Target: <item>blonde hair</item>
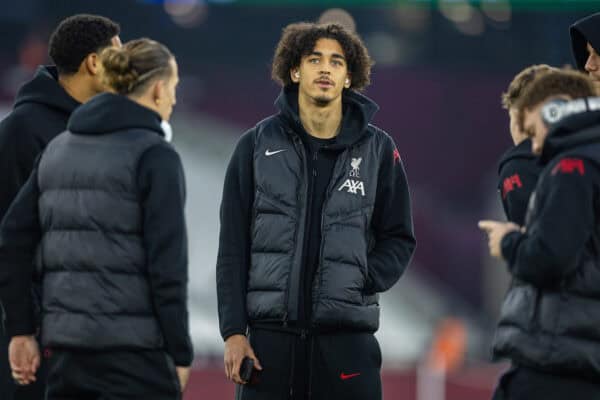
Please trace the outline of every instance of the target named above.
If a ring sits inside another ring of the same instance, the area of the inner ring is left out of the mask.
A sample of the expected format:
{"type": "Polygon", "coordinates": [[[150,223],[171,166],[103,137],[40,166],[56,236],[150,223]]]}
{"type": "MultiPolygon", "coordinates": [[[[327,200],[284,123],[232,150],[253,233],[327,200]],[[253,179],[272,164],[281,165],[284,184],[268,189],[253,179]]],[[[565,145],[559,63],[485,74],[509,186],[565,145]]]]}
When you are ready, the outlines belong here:
{"type": "Polygon", "coordinates": [[[542,74],[553,71],[559,70],[546,64],[540,64],[538,65],[533,65],[526,68],[519,72],[513,79],[509,85],[507,91],[502,94],[502,106],[506,109],[513,107],[527,87],[534,79],[542,74]]]}
{"type": "Polygon", "coordinates": [[[152,80],[158,77],[167,77],[173,72],[170,62],[174,57],[167,47],[156,41],[145,38],[129,41],[120,48],[108,47],[101,52],[100,59],[104,69],[103,79],[105,84],[120,94],[125,95],[136,94],[142,92],[152,80]]]}
{"type": "Polygon", "coordinates": [[[514,105],[517,109],[519,114],[518,122],[520,129],[524,130],[524,110],[531,110],[541,103],[552,97],[563,96],[567,96],[571,99],[575,99],[596,96],[593,82],[588,76],[581,72],[563,68],[554,70],[537,76],[525,89],[514,105]]]}

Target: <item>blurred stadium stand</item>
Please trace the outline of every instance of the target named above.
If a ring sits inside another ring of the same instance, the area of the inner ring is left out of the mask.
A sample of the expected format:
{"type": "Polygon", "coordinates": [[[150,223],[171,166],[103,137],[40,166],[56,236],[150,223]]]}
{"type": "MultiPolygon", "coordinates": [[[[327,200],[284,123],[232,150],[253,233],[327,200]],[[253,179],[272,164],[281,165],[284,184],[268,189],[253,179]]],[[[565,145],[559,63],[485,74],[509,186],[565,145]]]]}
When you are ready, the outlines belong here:
{"type": "MultiPolygon", "coordinates": [[[[490,261],[475,222],[483,216],[496,217],[501,215],[495,187],[496,159],[510,144],[507,116],[500,106],[500,94],[517,71],[535,62],[562,66],[571,62],[568,27],[573,21],[595,11],[591,2],[532,2],[441,0],[437,2],[415,1],[349,1],[347,9],[376,61],[368,94],[382,106],[374,121],[395,138],[410,179],[418,246],[414,262],[396,287],[382,297],[382,326],[377,335],[384,355],[384,387],[386,399],[417,399],[416,368],[428,354],[438,324],[449,316],[459,318],[466,326],[466,355],[461,367],[448,373],[444,387],[447,400],[488,400],[498,373],[506,366],[489,364],[489,346],[500,301],[507,285],[503,265],[490,261]]],[[[251,1],[196,1],[106,0],[94,2],[79,0],[3,0],[0,4],[0,115],[5,115],[20,84],[30,77],[37,64],[47,62],[45,44],[52,28],[64,17],[78,12],[101,13],[121,23],[123,41],[145,35],[166,43],[177,56],[181,71],[181,82],[173,123],[176,146],[183,157],[188,185],[188,225],[190,240],[190,288],[191,328],[197,354],[196,367],[186,399],[230,399],[234,387],[225,380],[222,370],[223,345],[218,332],[214,270],[218,237],[218,211],[225,168],[240,133],[271,113],[278,88],[270,79],[269,64],[282,27],[293,21],[318,19],[327,8],[323,2],[265,1],[256,7],[251,1]]]]}

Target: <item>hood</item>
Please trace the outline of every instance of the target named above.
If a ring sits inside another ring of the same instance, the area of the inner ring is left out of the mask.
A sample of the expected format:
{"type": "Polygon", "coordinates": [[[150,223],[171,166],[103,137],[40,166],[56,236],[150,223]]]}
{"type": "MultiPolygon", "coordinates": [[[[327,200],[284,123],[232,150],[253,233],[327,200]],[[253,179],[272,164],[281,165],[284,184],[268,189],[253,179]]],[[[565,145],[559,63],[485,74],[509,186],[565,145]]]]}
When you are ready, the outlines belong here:
{"type": "Polygon", "coordinates": [[[500,173],[505,164],[512,160],[517,159],[535,159],[536,157],[532,152],[530,139],[526,139],[517,145],[513,146],[504,153],[501,158],[498,165],[498,173],[500,173]]]}
{"type": "Polygon", "coordinates": [[[600,96],[591,98],[579,99],[567,102],[559,106],[554,106],[553,112],[558,112],[559,117],[552,124],[549,129],[540,158],[540,163],[545,164],[557,155],[575,147],[596,143],[600,142],[600,96]]]}
{"type": "Polygon", "coordinates": [[[96,96],[78,108],[71,116],[67,125],[67,129],[73,133],[78,134],[102,134],[131,129],[147,129],[152,130],[163,136],[164,134],[161,124],[161,118],[159,114],[154,111],[135,102],[124,96],[108,93],[104,93],[96,96]]]}
{"type": "Polygon", "coordinates": [[[33,78],[22,86],[17,93],[14,107],[29,103],[35,103],[42,104],[48,107],[54,108],[67,114],[71,114],[75,108],[81,104],[69,95],[58,82],[58,72],[55,66],[39,66],[33,78]]]}
{"type": "Polygon", "coordinates": [[[572,51],[576,65],[579,70],[583,71],[588,57],[588,53],[586,47],[587,41],[600,54],[600,13],[595,13],[576,22],[570,27],[570,31],[572,51]]]}
{"type": "MultiPolygon", "coordinates": [[[[336,138],[335,144],[331,147],[345,148],[357,142],[367,132],[367,128],[376,112],[380,109],[377,104],[367,97],[351,89],[344,89],[342,96],[343,109],[342,126],[340,133],[336,138]]],[[[299,116],[298,101],[298,85],[287,85],[281,92],[275,102],[276,106],[284,118],[285,118],[302,133],[303,129],[299,116]]]]}

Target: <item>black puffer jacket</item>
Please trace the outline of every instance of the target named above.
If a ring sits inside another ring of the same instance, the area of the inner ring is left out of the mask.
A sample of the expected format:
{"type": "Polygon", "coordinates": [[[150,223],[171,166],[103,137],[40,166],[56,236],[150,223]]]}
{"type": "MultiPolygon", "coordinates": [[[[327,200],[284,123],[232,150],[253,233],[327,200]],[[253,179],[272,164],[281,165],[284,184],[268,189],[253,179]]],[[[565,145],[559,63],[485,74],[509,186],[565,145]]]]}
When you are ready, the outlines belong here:
{"type": "Polygon", "coordinates": [[[600,253],[600,111],[591,111],[568,116],[552,127],[540,158],[544,166],[538,184],[530,202],[525,233],[514,232],[503,237],[502,251],[515,280],[504,301],[499,325],[494,343],[494,353],[497,358],[509,358],[516,363],[552,373],[584,376],[597,381],[600,376],[600,253]]]}
{"type": "Polygon", "coordinates": [[[397,281],[409,262],[415,247],[407,182],[399,155],[391,138],[384,132],[368,123],[377,107],[370,99],[352,91],[345,92],[343,125],[334,146],[339,152],[320,215],[309,215],[311,197],[307,156],[301,137],[296,97],[298,92],[287,88],[276,102],[280,113],[261,122],[242,138],[228,170],[221,213],[222,227],[217,272],[221,329],[223,337],[244,332],[247,323],[297,321],[303,274],[307,268],[306,261],[312,257],[304,252],[308,223],[315,220],[320,224],[321,241],[317,248],[319,261],[313,278],[311,324],[314,328],[376,331],[379,323],[378,293],[387,290],[397,281]],[[246,221],[233,220],[230,207],[239,206],[250,211],[242,213],[246,221]],[[240,200],[240,188],[253,194],[240,200]]]}

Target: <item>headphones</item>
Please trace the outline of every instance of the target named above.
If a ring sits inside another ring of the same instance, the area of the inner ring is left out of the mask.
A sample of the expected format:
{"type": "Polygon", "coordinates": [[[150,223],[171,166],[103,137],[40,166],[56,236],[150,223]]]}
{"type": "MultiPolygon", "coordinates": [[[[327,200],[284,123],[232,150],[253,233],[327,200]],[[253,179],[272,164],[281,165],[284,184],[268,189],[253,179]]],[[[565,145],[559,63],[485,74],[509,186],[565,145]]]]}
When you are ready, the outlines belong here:
{"type": "Polygon", "coordinates": [[[567,117],[577,114],[588,112],[600,111],[600,97],[590,97],[586,98],[581,98],[569,101],[564,99],[555,99],[545,103],[541,110],[541,116],[542,120],[547,127],[554,124],[567,117]]]}
{"type": "MultiPolygon", "coordinates": [[[[541,117],[543,122],[546,127],[548,127],[556,123],[564,117],[568,115],[572,114],[572,112],[567,105],[570,101],[563,99],[554,99],[544,104],[541,110],[541,117]]],[[[584,106],[584,111],[588,108],[584,106]]]]}

